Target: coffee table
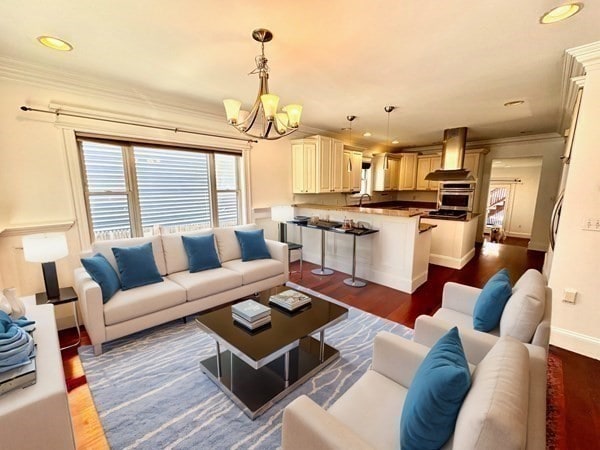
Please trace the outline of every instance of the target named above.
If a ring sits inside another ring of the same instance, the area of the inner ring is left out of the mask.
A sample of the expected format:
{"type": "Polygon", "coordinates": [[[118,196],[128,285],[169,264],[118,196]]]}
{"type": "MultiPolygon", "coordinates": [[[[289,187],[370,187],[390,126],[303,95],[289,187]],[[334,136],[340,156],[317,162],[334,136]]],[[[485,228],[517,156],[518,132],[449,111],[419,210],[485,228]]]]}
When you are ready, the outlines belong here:
{"type": "Polygon", "coordinates": [[[214,339],[216,344],[216,354],[200,362],[201,370],[252,420],[261,415],[277,402],[340,356],[339,351],[324,342],[325,330],[345,319],[348,314],[347,308],[310,295],[312,302],[294,312],[288,312],[284,309],[268,303],[270,296],[288,289],[285,285],[259,292],[256,296],[243,297],[240,301],[250,298],[271,307],[271,323],[253,331],[233,322],[231,304],[197,315],[196,324],[214,339]],[[319,339],[310,336],[319,333],[319,339]]]}

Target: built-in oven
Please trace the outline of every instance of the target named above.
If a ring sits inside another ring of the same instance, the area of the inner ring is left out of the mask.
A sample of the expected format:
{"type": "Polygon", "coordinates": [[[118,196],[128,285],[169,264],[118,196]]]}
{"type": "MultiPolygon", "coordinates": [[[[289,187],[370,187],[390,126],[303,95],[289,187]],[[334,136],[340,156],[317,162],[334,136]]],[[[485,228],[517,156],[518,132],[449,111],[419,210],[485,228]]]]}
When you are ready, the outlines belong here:
{"type": "Polygon", "coordinates": [[[475,189],[475,182],[455,182],[440,182],[438,193],[438,209],[443,210],[447,210],[466,211],[471,212],[473,209],[473,205],[475,189]]]}

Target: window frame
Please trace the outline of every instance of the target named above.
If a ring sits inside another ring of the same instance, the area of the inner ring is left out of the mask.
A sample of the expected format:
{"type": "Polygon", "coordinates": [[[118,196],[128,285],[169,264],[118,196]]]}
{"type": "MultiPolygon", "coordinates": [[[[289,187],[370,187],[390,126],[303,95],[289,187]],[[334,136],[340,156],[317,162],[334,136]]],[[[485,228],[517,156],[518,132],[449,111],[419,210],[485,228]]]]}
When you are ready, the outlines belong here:
{"type": "Polygon", "coordinates": [[[134,147],[141,146],[151,149],[158,149],[178,151],[185,151],[206,154],[208,159],[208,186],[211,218],[209,227],[215,228],[219,226],[218,204],[218,192],[236,192],[237,223],[242,224],[244,206],[242,197],[244,191],[242,173],[243,153],[237,150],[215,149],[176,143],[170,144],[144,140],[124,140],[75,134],[80,173],[83,187],[83,191],[90,241],[94,242],[96,238],[93,220],[91,214],[90,196],[125,195],[127,199],[129,216],[130,234],[132,238],[144,236],[135,158],[134,147]],[[109,191],[90,193],[85,165],[83,142],[93,142],[121,147],[125,184],[125,191],[109,191]],[[237,157],[235,166],[236,190],[217,190],[215,154],[222,154],[237,157]]]}

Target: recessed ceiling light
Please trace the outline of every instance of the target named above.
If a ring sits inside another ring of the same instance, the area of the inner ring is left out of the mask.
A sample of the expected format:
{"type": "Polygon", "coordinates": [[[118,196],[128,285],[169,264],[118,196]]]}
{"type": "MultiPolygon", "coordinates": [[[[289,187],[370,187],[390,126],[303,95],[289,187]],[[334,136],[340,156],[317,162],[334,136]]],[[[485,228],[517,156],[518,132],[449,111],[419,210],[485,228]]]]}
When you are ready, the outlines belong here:
{"type": "Polygon", "coordinates": [[[524,100],[514,100],[516,101],[511,101],[504,103],[505,108],[506,107],[515,106],[521,105],[525,103],[524,100]]]}
{"type": "Polygon", "coordinates": [[[369,137],[372,136],[372,133],[367,131],[368,132],[363,133],[364,138],[365,137],[369,137]]]}
{"type": "Polygon", "coordinates": [[[71,51],[73,48],[73,46],[67,42],[59,38],[54,37],[50,36],[40,36],[36,38],[41,44],[47,47],[55,50],[64,51],[71,51]]]}
{"type": "Polygon", "coordinates": [[[393,144],[399,144],[399,140],[396,139],[391,142],[393,144]]]}
{"type": "Polygon", "coordinates": [[[545,13],[540,19],[540,24],[548,24],[558,22],[566,19],[573,16],[580,11],[583,7],[583,3],[574,2],[558,6],[545,13]]]}

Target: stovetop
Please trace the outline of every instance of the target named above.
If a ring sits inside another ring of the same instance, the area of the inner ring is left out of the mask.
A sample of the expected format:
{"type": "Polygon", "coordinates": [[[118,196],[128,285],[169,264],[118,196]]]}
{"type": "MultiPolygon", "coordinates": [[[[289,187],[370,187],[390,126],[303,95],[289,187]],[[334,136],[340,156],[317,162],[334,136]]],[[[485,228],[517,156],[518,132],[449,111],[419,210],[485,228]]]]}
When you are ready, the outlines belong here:
{"type": "Polygon", "coordinates": [[[458,219],[467,217],[467,213],[466,211],[454,210],[449,210],[441,209],[439,210],[433,211],[429,211],[428,215],[430,216],[445,217],[454,218],[458,219]]]}

